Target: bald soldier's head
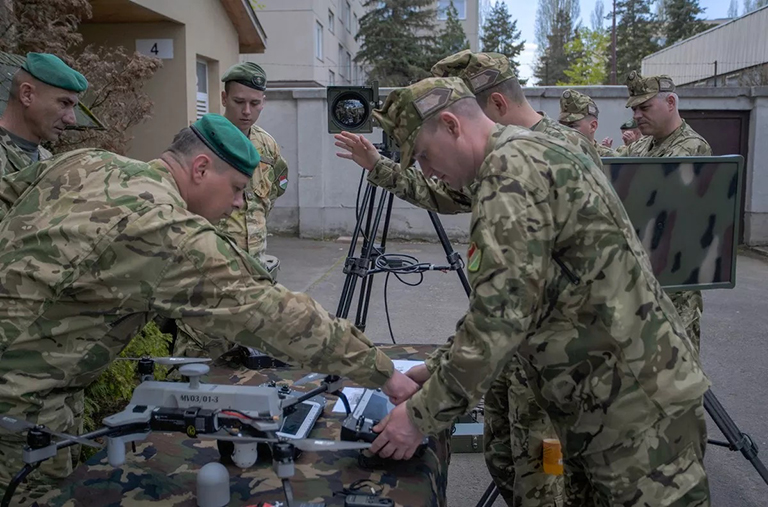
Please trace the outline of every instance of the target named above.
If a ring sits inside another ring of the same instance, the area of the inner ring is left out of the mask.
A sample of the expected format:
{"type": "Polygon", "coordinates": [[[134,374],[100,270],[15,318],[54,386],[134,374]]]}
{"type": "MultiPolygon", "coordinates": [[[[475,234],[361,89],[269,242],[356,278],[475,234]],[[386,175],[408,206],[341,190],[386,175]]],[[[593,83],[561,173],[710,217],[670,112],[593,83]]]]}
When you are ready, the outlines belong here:
{"type": "Polygon", "coordinates": [[[225,117],[215,114],[207,114],[189,127],[183,129],[175,136],[171,145],[162,155],[161,159],[169,169],[189,210],[207,219],[214,224],[227,217],[236,209],[243,207],[243,193],[260,161],[260,155],[248,138],[225,117]]]}
{"type": "Polygon", "coordinates": [[[675,91],[675,86],[671,78],[665,75],[653,76],[645,78],[635,71],[633,71],[627,76],[626,84],[630,96],[625,107],[631,108],[633,112],[633,118],[637,123],[637,127],[643,135],[650,135],[659,140],[665,138],[683,124],[678,109],[678,97],[675,91]]]}
{"type": "Polygon", "coordinates": [[[79,100],[78,94],[87,88],[87,82],[82,75],[68,66],[54,55],[38,53],[29,53],[25,62],[12,78],[7,107],[0,119],[0,126],[20,137],[35,143],[43,141],[56,141],[67,127],[76,123],[75,110],[79,100]]]}

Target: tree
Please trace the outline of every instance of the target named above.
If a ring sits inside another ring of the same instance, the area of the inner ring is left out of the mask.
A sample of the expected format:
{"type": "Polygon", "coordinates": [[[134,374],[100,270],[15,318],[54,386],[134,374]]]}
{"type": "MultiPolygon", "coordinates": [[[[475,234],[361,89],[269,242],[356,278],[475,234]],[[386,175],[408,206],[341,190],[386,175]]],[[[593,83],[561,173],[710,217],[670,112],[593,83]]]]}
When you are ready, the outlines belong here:
{"type": "Polygon", "coordinates": [[[747,13],[751,12],[757,8],[756,0],[743,0],[743,15],[747,14],[747,13]]]}
{"type": "Polygon", "coordinates": [[[446,18],[445,25],[438,35],[435,53],[432,60],[437,61],[445,57],[456,53],[470,47],[462,25],[459,19],[457,10],[452,0],[451,1],[446,11],[446,18]]]}
{"type": "MultiPolygon", "coordinates": [[[[620,85],[631,70],[640,70],[642,58],[658,50],[658,45],[654,39],[657,29],[650,13],[650,0],[617,0],[616,7],[617,24],[616,33],[617,45],[616,49],[617,55],[617,81],[620,85]]],[[[610,73],[610,61],[606,70],[610,73]]]]}
{"type": "Polygon", "coordinates": [[[355,58],[356,62],[366,64],[370,69],[368,73],[371,80],[377,80],[383,86],[407,86],[412,82],[429,76],[428,68],[435,62],[431,61],[435,39],[433,35],[436,13],[433,0],[366,0],[364,4],[367,12],[359,21],[359,30],[355,38],[362,45],[355,58]]]}
{"type": "Polygon", "coordinates": [[[573,29],[573,22],[569,11],[562,9],[557,12],[554,22],[551,26],[552,33],[548,36],[546,48],[540,54],[534,73],[539,85],[552,85],[568,80],[564,71],[570,67],[569,56],[565,47],[577,36],[578,31],[573,29]]]}
{"type": "Polygon", "coordinates": [[[580,15],[580,5],[579,0],[539,0],[535,21],[535,41],[540,52],[543,52],[549,44],[549,39],[557,20],[558,13],[561,11],[567,12],[571,21],[578,20],[580,15]]]}
{"type": "Polygon", "coordinates": [[[566,45],[566,52],[570,66],[564,72],[568,79],[557,83],[561,86],[580,86],[605,84],[607,80],[608,49],[610,45],[610,33],[606,30],[591,30],[583,27],[574,39],[566,45]]]}
{"type": "Polygon", "coordinates": [[[67,131],[52,148],[55,153],[82,147],[98,147],[124,155],[131,139],[130,132],[131,128],[143,122],[151,115],[152,103],[142,89],[144,85],[161,65],[161,61],[136,53],[130,54],[125,48],[89,45],[82,48],[82,35],[76,31],[81,21],[91,16],[91,4],[86,0],[13,0],[7,2],[0,28],[0,50],[23,55],[29,52],[48,52],[56,55],[73,67],[81,71],[89,81],[89,87],[80,100],[106,126],[105,130],[67,131]]]}
{"type": "Polygon", "coordinates": [[[737,0],[731,0],[727,16],[732,19],[738,17],[738,7],[737,0]]]}
{"type": "MultiPolygon", "coordinates": [[[[513,20],[508,10],[505,2],[496,1],[490,12],[483,26],[483,35],[481,39],[481,47],[483,52],[491,52],[502,53],[508,57],[515,74],[519,78],[519,57],[524,49],[525,41],[518,42],[520,38],[520,30],[517,29],[517,20],[513,20]]],[[[521,80],[521,84],[525,84],[525,80],[521,80]]]]}
{"type": "Polygon", "coordinates": [[[671,45],[678,41],[686,39],[707,29],[707,25],[697,17],[704,12],[699,4],[699,0],[666,0],[666,22],[664,25],[665,45],[671,45]]]}
{"type": "Polygon", "coordinates": [[[605,17],[604,12],[604,6],[602,0],[597,0],[593,11],[590,18],[592,30],[602,30],[604,26],[604,21],[605,17]]]}

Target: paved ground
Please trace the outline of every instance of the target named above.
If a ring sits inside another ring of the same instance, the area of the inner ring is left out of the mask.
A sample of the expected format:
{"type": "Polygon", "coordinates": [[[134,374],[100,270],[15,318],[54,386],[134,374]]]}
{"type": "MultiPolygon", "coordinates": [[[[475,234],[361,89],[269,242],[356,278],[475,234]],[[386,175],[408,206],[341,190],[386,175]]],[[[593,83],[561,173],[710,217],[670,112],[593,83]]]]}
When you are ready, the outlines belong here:
{"type": "MultiPolygon", "coordinates": [[[[761,448],[764,462],[768,464],[768,335],[768,258],[746,253],[738,258],[737,289],[705,292],[705,311],[702,326],[702,356],[705,367],[713,383],[713,391],[742,431],[749,433],[761,448]]],[[[416,287],[407,287],[391,277],[388,288],[388,302],[395,340],[402,343],[442,343],[452,332],[456,321],[466,309],[467,300],[455,273],[430,272],[425,275],[423,283],[416,287]]],[[[293,290],[308,292],[332,313],[336,311],[344,281],[342,269],[349,245],[342,242],[318,242],[293,238],[269,237],[269,252],[281,258],[280,282],[293,290]]],[[[768,485],[763,483],[752,466],[739,454],[710,445],[707,452],[706,465],[711,483],[713,507],[760,507],[768,505],[768,485]]],[[[448,498],[450,507],[475,506],[490,480],[481,454],[454,454],[450,466],[448,498]]],[[[384,308],[384,276],[377,276],[373,287],[366,333],[375,343],[390,343],[384,308]]],[[[415,255],[421,261],[442,264],[445,258],[440,245],[421,243],[391,243],[387,251],[415,255]]],[[[710,437],[721,438],[718,429],[709,419],[710,437]]],[[[464,254],[466,245],[456,245],[457,250],[464,254]]],[[[493,507],[503,506],[504,502],[497,500],[493,507]]]]}

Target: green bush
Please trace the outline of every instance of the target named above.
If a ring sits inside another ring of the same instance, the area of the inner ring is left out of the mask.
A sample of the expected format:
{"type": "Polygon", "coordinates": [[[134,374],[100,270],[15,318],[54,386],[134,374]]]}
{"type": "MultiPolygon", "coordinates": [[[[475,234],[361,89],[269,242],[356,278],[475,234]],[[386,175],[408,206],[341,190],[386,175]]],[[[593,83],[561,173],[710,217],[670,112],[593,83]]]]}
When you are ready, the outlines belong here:
{"type": "MultiPolygon", "coordinates": [[[[115,361],[97,380],[86,389],[85,394],[84,419],[84,431],[89,432],[102,427],[102,418],[121,411],[129,402],[135,387],[138,383],[138,377],[136,371],[136,361],[115,361]]],[[[136,357],[147,356],[154,357],[167,356],[171,339],[170,335],[160,333],[154,322],[150,322],[138,335],[134,337],[125,349],[121,352],[120,357],[136,357]]],[[[155,364],[155,377],[159,380],[164,379],[168,371],[167,367],[155,364]]],[[[81,454],[81,461],[85,461],[96,452],[94,448],[82,447],[81,454]]]]}

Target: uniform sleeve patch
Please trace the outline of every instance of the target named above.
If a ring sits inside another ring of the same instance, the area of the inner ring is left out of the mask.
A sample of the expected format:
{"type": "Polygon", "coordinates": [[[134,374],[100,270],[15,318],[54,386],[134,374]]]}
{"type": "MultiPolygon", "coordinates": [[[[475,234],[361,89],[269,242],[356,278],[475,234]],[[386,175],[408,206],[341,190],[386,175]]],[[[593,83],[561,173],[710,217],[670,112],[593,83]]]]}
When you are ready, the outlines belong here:
{"type": "Polygon", "coordinates": [[[288,184],[288,180],[286,176],[284,175],[283,175],[279,177],[278,183],[281,189],[285,190],[286,189],[288,184]]]}
{"type": "Polygon", "coordinates": [[[468,271],[473,272],[478,271],[481,261],[482,255],[482,251],[478,247],[475,242],[472,242],[469,247],[468,252],[468,262],[467,267],[468,271]]]}

